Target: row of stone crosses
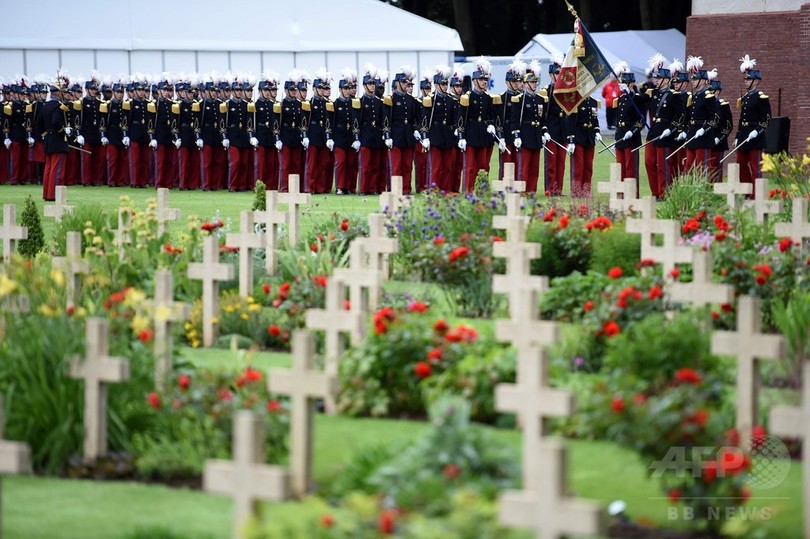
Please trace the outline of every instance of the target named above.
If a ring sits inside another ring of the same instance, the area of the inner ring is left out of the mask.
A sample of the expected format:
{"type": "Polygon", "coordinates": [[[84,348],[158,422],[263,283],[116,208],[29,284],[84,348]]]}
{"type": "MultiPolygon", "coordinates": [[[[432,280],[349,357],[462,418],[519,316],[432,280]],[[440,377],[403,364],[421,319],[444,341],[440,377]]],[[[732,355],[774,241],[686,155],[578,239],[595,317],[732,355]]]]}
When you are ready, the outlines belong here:
{"type": "MultiPolygon", "coordinates": [[[[258,502],[302,498],[312,487],[315,400],[324,400],[327,413],[334,413],[339,359],[343,352],[343,335],[348,334],[353,345],[363,340],[368,315],[380,301],[386,270],[386,257],[398,250],[398,240],[386,237],[384,214],[370,214],[370,237],[354,239],[350,247],[350,267],[337,269],[327,283],[325,309],[310,309],[306,317],[307,329],[293,333],[293,369],[272,369],[267,375],[269,391],[291,398],[290,467],[265,465],[261,419],[249,411],[238,412],[234,422],[233,460],[208,460],[204,473],[204,490],[234,498],[233,538],[240,537],[244,524],[258,512],[258,502]],[[324,370],[315,368],[315,342],[310,330],[325,331],[324,370]],[[343,309],[348,290],[351,310],[343,309]]],[[[548,288],[548,277],[530,275],[530,261],[540,257],[540,244],[525,241],[529,217],[521,215],[521,194],[526,184],[514,180],[514,166],[509,164],[503,181],[493,182],[493,190],[505,192],[506,215],[495,217],[493,227],[506,231],[506,241],[493,243],[493,256],[506,258],[506,274],[493,276],[493,290],[508,297],[509,318],[496,321],[496,338],[517,348],[518,355],[516,383],[496,386],[496,409],[516,414],[523,429],[522,456],[522,489],[503,492],[499,500],[502,524],[532,530],[538,538],[556,539],[571,535],[601,535],[605,526],[603,510],[596,503],[573,498],[567,490],[565,446],[549,435],[548,420],[573,414],[575,402],[572,393],[551,387],[547,349],[561,337],[558,323],[539,319],[538,299],[548,288]]],[[[642,236],[641,258],[659,262],[665,276],[679,263],[693,264],[693,282],[669,284],[667,293],[671,300],[699,307],[717,303],[731,303],[735,293],[731,285],[711,283],[711,254],[680,243],[678,221],[657,219],[655,198],[637,198],[635,179],[620,180],[620,165],[613,164],[610,181],[599,184],[599,191],[610,193],[610,208],[628,214],[626,230],[642,236]]],[[[713,331],[711,352],[737,357],[736,427],[742,435],[759,423],[759,361],[783,358],[786,352],[784,337],[760,332],[760,299],[743,295],[738,302],[736,331],[713,331]]],[[[85,380],[84,458],[90,460],[106,452],[107,385],[129,378],[127,359],[108,356],[108,322],[92,318],[87,321],[85,358],[72,358],[70,375],[85,380]]],[[[266,271],[274,273],[278,226],[287,225],[291,246],[298,241],[298,206],[309,203],[308,196],[297,191],[298,178],[291,175],[289,195],[268,191],[265,211],[241,212],[240,233],[229,235],[226,242],[240,249],[240,294],[247,295],[252,288],[250,250],[267,248],[266,271]],[[288,203],[288,212],[278,211],[277,204],[288,203]],[[266,224],[263,233],[253,225],[266,224]]],[[[155,298],[149,304],[171,314],[155,319],[156,386],[163,389],[171,370],[171,323],[186,319],[189,306],[173,301],[172,273],[160,269],[155,276],[155,298]]],[[[202,262],[188,265],[190,278],[203,280],[204,344],[210,347],[215,340],[219,282],[234,279],[234,265],[220,263],[216,237],[206,237],[202,262]]],[[[799,438],[810,444],[810,360],[805,364],[801,406],[772,409],[770,423],[773,434],[799,438]]],[[[79,232],[68,233],[67,254],[53,261],[68,274],[69,304],[79,288],[79,276],[89,270],[82,258],[79,232]]],[[[2,440],[2,411],[0,407],[0,475],[25,473],[29,467],[27,446],[2,440]]],[[[810,237],[806,199],[794,199],[792,223],[778,223],[775,234],[805,243],[810,237]]],[[[14,239],[24,239],[26,231],[14,225],[14,207],[6,204],[0,236],[4,242],[4,257],[12,253],[14,239]]],[[[740,184],[738,166],[731,164],[728,183],[715,185],[715,191],[728,194],[729,206],[737,207],[737,195],[750,193],[750,185],[740,184]]],[[[383,195],[382,209],[395,214],[409,200],[401,194],[401,178],[393,178],[393,192],[383,195]]],[[[752,203],[759,222],[782,210],[779,202],[757,198],[752,203]]],[[[804,508],[805,536],[810,538],[810,466],[804,465],[804,508]]],[[[178,220],[179,212],[168,207],[166,190],[158,190],[158,221],[178,220]]],[[[59,219],[67,207],[65,191],[47,213],[59,219]]],[[[24,299],[8,300],[3,308],[26,310],[24,299]]],[[[759,179],[756,193],[768,193],[767,181],[759,179]]]]}

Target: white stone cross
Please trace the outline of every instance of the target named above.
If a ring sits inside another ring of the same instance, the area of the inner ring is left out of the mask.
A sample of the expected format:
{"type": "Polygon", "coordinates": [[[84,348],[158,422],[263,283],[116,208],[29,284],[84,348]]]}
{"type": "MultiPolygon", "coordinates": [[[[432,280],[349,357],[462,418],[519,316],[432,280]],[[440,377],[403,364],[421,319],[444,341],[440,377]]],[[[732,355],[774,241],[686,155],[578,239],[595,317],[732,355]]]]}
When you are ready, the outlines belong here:
{"type": "Polygon", "coordinates": [[[264,234],[265,242],[265,268],[268,275],[274,275],[277,268],[277,253],[279,230],[280,225],[287,225],[288,213],[277,210],[279,191],[266,191],[266,210],[258,210],[254,211],[254,219],[256,223],[265,225],[265,230],[264,234]]]}
{"type": "Polygon", "coordinates": [[[714,304],[731,304],[734,297],[734,287],[730,284],[712,283],[712,257],[711,252],[693,249],[692,273],[694,277],[690,283],[674,282],[669,286],[669,295],[672,300],[678,302],[686,302],[698,307],[714,304]]]}
{"type": "Polygon", "coordinates": [[[240,229],[239,233],[228,233],[226,236],[226,244],[239,248],[239,293],[241,297],[246,298],[252,294],[254,280],[253,275],[253,250],[260,248],[265,246],[265,233],[260,231],[256,231],[254,225],[254,212],[249,210],[245,210],[240,213],[240,229]]]}
{"type": "Polygon", "coordinates": [[[621,164],[617,163],[610,163],[610,180],[607,182],[599,182],[596,190],[600,193],[609,193],[609,208],[614,211],[630,212],[634,205],[638,203],[638,194],[637,183],[634,178],[621,179],[621,164]]]}
{"type": "MultiPolygon", "coordinates": [[[[350,303],[351,311],[365,316],[380,303],[384,276],[381,270],[369,268],[366,262],[366,249],[365,242],[358,238],[352,241],[349,247],[350,252],[349,267],[335,269],[332,276],[350,285],[350,303]]],[[[362,338],[362,334],[357,337],[362,338]]]]}
{"type": "Polygon", "coordinates": [[[388,255],[398,252],[399,244],[397,239],[388,237],[385,222],[386,218],[384,214],[376,213],[368,214],[369,232],[369,236],[364,244],[367,253],[369,257],[371,269],[378,269],[382,271],[383,275],[388,275],[388,255]]]}
{"type": "Polygon", "coordinates": [[[403,193],[403,178],[400,176],[392,176],[391,181],[391,191],[382,193],[379,200],[380,204],[380,208],[382,212],[391,215],[398,213],[400,208],[406,205],[408,205],[409,201],[403,193]]]}
{"type": "Polygon", "coordinates": [[[73,356],[70,360],[70,377],[84,380],[84,448],[83,452],[85,461],[89,462],[107,453],[107,425],[108,383],[127,381],[130,377],[130,367],[127,359],[109,356],[109,320],[97,318],[88,318],[86,326],[86,350],[84,358],[73,356]]]}
{"type": "Polygon", "coordinates": [[[728,207],[733,210],[737,209],[738,205],[737,195],[750,195],[753,191],[753,185],[749,183],[742,183],[739,178],[740,166],[738,163],[732,163],[728,165],[727,176],[727,181],[723,183],[718,182],[713,185],[714,194],[726,195],[728,207]]]}
{"type": "Polygon", "coordinates": [[[54,218],[56,222],[60,222],[64,214],[71,213],[75,208],[75,206],[67,204],[67,186],[56,186],[55,191],[55,203],[52,205],[46,205],[44,208],[44,216],[54,218]]]}
{"type": "Polygon", "coordinates": [[[660,220],[645,217],[641,219],[626,219],[626,231],[630,233],[637,233],[641,235],[641,259],[650,259],[662,264],[664,275],[668,275],[677,263],[687,263],[692,261],[692,248],[687,245],[679,245],[680,233],[680,224],[674,220],[660,220]],[[659,234],[663,236],[663,243],[660,247],[656,243],[656,238],[659,234]]]}
{"type": "Polygon", "coordinates": [[[3,225],[0,229],[0,237],[3,241],[3,260],[7,262],[10,261],[12,253],[16,250],[17,241],[27,239],[28,235],[28,227],[16,226],[16,206],[12,204],[4,204],[4,210],[3,225]]]}
{"type": "Polygon", "coordinates": [[[492,191],[503,192],[512,192],[516,193],[525,192],[526,188],[526,181],[517,181],[515,178],[515,163],[504,163],[503,180],[493,180],[491,184],[492,186],[492,191]]]}
{"type": "MultiPolygon", "coordinates": [[[[771,411],[769,424],[771,432],[775,435],[801,439],[806,448],[810,443],[810,361],[805,361],[803,368],[803,386],[800,406],[796,407],[790,406],[776,406],[771,411]]],[[[803,492],[804,537],[810,537],[810,464],[803,462],[803,492]]],[[[808,454],[805,449],[804,454],[808,454]]]]}
{"type": "Polygon", "coordinates": [[[180,217],[180,210],[176,208],[170,208],[168,201],[169,189],[165,188],[157,188],[157,195],[156,217],[157,221],[157,233],[159,237],[163,235],[166,230],[167,224],[170,221],[177,221],[180,217]]]}
{"type": "Polygon", "coordinates": [[[190,279],[203,280],[203,342],[206,347],[212,346],[217,336],[217,324],[213,323],[219,312],[219,281],[228,281],[233,280],[235,271],[233,265],[219,262],[219,248],[218,239],[212,235],[204,238],[202,263],[189,263],[188,268],[188,275],[190,279]]]}
{"type": "Polygon", "coordinates": [[[76,302],[81,283],[80,275],[85,275],[90,273],[89,263],[82,257],[82,241],[81,234],[76,231],[68,231],[66,239],[66,249],[65,256],[59,257],[53,257],[52,262],[54,267],[58,268],[66,274],[66,304],[67,308],[74,306],[76,302]]]}
{"type": "Polygon", "coordinates": [[[520,212],[521,195],[518,193],[507,193],[505,196],[506,215],[497,215],[493,217],[493,228],[506,231],[507,240],[511,242],[523,242],[525,239],[525,233],[530,220],[529,216],[522,216],[520,212]]]}
{"type": "Polygon", "coordinates": [[[168,379],[172,371],[173,363],[172,340],[172,323],[186,320],[189,316],[190,308],[188,304],[174,301],[173,273],[169,270],[161,269],[155,272],[154,283],[155,288],[154,299],[145,301],[145,306],[153,311],[154,325],[155,382],[157,390],[164,391],[167,387],[168,379]]]}
{"type": "Polygon", "coordinates": [[[793,241],[800,242],[803,249],[806,240],[810,238],[810,223],[807,218],[808,212],[808,198],[794,198],[792,201],[792,221],[788,223],[777,223],[775,226],[775,235],[778,237],[784,237],[791,238],[793,241]]]}
{"type": "Polygon", "coordinates": [[[525,489],[520,491],[508,490],[502,493],[499,498],[499,520],[507,526],[532,530],[537,538],[546,539],[561,539],[573,536],[604,536],[605,524],[602,509],[597,503],[571,498],[568,494],[566,486],[566,450],[559,441],[549,440],[537,444],[534,457],[537,463],[535,471],[537,488],[530,490],[525,489]]]}
{"type": "Polygon", "coordinates": [[[131,226],[132,216],[131,209],[127,207],[118,207],[118,227],[115,231],[114,244],[117,246],[119,254],[119,259],[123,260],[125,253],[125,245],[131,245],[132,241],[131,234],[131,226]]]}
{"type": "Polygon", "coordinates": [[[234,501],[233,539],[239,539],[245,536],[243,528],[250,518],[258,515],[258,500],[281,501],[289,497],[289,473],[285,468],[265,464],[263,420],[250,410],[242,410],[235,413],[233,425],[233,460],[206,460],[203,476],[203,491],[231,496],[234,501]]]}
{"type": "Polygon", "coordinates": [[[290,460],[292,483],[292,495],[302,499],[309,490],[312,483],[313,459],[313,433],[314,399],[335,395],[338,389],[338,381],[335,376],[314,370],[315,348],[315,340],[311,333],[305,330],[296,330],[293,335],[293,366],[291,370],[283,369],[271,369],[268,375],[268,389],[271,393],[289,396],[291,405],[290,460]]]}
{"type": "Polygon", "coordinates": [[[779,214],[782,210],[782,202],[779,200],[771,200],[769,197],[769,187],[767,178],[757,178],[755,181],[755,198],[751,201],[746,201],[745,206],[753,208],[755,213],[755,219],[757,223],[762,224],[767,223],[769,214],[779,214]]]}
{"type": "Polygon", "coordinates": [[[297,244],[299,237],[299,228],[300,206],[311,203],[311,193],[300,193],[300,179],[298,175],[290,174],[288,184],[288,193],[278,193],[278,203],[287,204],[288,224],[288,236],[289,244],[292,248],[297,244]]]}
{"type": "Polygon", "coordinates": [[[711,353],[735,356],[737,361],[736,376],[736,428],[742,440],[750,441],[752,429],[759,417],[759,400],[760,378],[759,360],[764,359],[782,359],[786,353],[786,343],[782,335],[760,333],[760,324],[761,306],[759,298],[745,295],[738,298],[736,331],[716,331],[712,334],[711,353]]]}
{"type": "Polygon", "coordinates": [[[2,538],[2,476],[7,475],[27,474],[30,473],[30,450],[27,444],[19,442],[3,441],[4,414],[3,405],[3,396],[0,394],[0,538],[2,538]]]}

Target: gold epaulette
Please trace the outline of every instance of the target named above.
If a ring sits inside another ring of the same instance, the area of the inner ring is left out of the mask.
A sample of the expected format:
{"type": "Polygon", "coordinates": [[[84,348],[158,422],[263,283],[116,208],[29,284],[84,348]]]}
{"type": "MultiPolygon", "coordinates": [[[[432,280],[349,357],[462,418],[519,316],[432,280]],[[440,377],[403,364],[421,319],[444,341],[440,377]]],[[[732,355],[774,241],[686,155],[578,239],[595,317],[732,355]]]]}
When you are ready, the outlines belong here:
{"type": "Polygon", "coordinates": [[[176,115],[179,115],[181,111],[180,109],[180,105],[177,103],[173,103],[171,106],[171,112],[176,115]]]}
{"type": "Polygon", "coordinates": [[[256,109],[255,102],[248,102],[247,107],[247,112],[250,113],[255,113],[256,111],[256,109]]]}
{"type": "Polygon", "coordinates": [[[225,113],[228,111],[228,107],[227,102],[223,102],[219,104],[219,112],[224,114],[225,113]]]}
{"type": "Polygon", "coordinates": [[[66,112],[70,109],[63,103],[61,104],[60,105],[60,110],[63,110],[61,111],[66,112]]]}
{"type": "Polygon", "coordinates": [[[198,101],[194,101],[192,104],[191,108],[192,112],[200,112],[200,102],[198,101]]]}
{"type": "Polygon", "coordinates": [[[304,101],[301,103],[301,107],[302,111],[307,112],[311,112],[311,103],[308,101],[304,101]]]}
{"type": "Polygon", "coordinates": [[[538,93],[543,99],[547,101],[549,96],[548,97],[548,92],[547,88],[543,87],[538,93]]]}
{"type": "Polygon", "coordinates": [[[151,101],[147,103],[147,110],[149,113],[153,113],[153,114],[157,112],[156,104],[152,101],[151,101]]]}
{"type": "Polygon", "coordinates": [[[104,102],[99,105],[99,112],[103,114],[104,114],[108,113],[109,109],[108,108],[108,104],[105,102],[104,102]]]}
{"type": "Polygon", "coordinates": [[[499,94],[494,94],[496,95],[491,95],[492,99],[492,103],[495,105],[502,105],[503,103],[502,96],[499,94]]]}
{"type": "Polygon", "coordinates": [[[768,99],[769,97],[769,96],[760,91],[759,93],[759,97],[762,99],[768,99]]]}
{"type": "Polygon", "coordinates": [[[25,110],[26,113],[32,113],[33,111],[33,105],[29,103],[29,104],[26,105],[25,110]]]}
{"type": "Polygon", "coordinates": [[[523,94],[518,94],[511,97],[510,100],[513,103],[519,103],[521,99],[522,95],[523,94]]]}
{"type": "Polygon", "coordinates": [[[334,112],[335,110],[334,106],[334,102],[330,101],[329,100],[326,104],[326,108],[327,112],[334,112]]]}
{"type": "Polygon", "coordinates": [[[356,109],[360,109],[361,107],[361,102],[359,98],[352,98],[352,108],[356,109]]]}
{"type": "Polygon", "coordinates": [[[651,99],[653,96],[653,88],[648,88],[645,92],[645,94],[649,96],[651,99]]]}
{"type": "Polygon", "coordinates": [[[81,111],[82,109],[82,99],[78,99],[72,102],[72,106],[73,110],[77,111],[81,111]]]}
{"type": "Polygon", "coordinates": [[[742,98],[738,98],[736,101],[736,108],[740,109],[742,105],[742,98]]]}
{"type": "Polygon", "coordinates": [[[13,111],[11,103],[9,102],[4,105],[3,110],[4,114],[10,116],[12,115],[13,111]]]}
{"type": "Polygon", "coordinates": [[[596,109],[600,109],[602,104],[602,102],[598,100],[594,100],[595,102],[595,107],[596,109]]]}
{"type": "Polygon", "coordinates": [[[691,93],[688,93],[687,96],[687,100],[686,107],[688,108],[692,106],[692,102],[693,102],[691,93]]]}
{"type": "Polygon", "coordinates": [[[460,105],[464,107],[468,107],[470,98],[469,96],[469,92],[460,96],[459,101],[460,105]]]}
{"type": "Polygon", "coordinates": [[[423,107],[432,107],[432,97],[429,95],[422,98],[422,103],[423,107]]]}
{"type": "Polygon", "coordinates": [[[276,114],[280,114],[282,111],[282,107],[280,102],[274,102],[273,105],[273,112],[276,114]]]}
{"type": "Polygon", "coordinates": [[[706,93],[705,91],[705,98],[707,99],[713,98],[717,97],[711,92],[707,91],[706,93]]]}
{"type": "Polygon", "coordinates": [[[122,107],[123,110],[130,110],[131,108],[131,101],[129,100],[127,100],[123,102],[122,107]]]}
{"type": "Polygon", "coordinates": [[[614,99],[613,103],[611,108],[618,108],[619,99],[614,99]]]}
{"type": "Polygon", "coordinates": [[[391,95],[385,95],[383,98],[383,104],[386,106],[393,106],[393,100],[391,95]]]}
{"type": "Polygon", "coordinates": [[[719,101],[720,105],[727,105],[730,103],[721,98],[719,101]]]}

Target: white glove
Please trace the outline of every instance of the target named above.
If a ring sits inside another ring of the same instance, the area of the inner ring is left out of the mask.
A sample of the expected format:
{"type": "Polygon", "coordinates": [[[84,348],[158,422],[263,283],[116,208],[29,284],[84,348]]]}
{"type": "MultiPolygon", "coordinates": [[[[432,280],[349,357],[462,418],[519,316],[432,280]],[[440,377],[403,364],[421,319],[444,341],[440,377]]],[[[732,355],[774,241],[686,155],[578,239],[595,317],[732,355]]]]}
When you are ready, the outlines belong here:
{"type": "Polygon", "coordinates": [[[633,132],[632,130],[628,130],[624,135],[622,139],[624,141],[626,141],[633,137],[633,132]]]}
{"type": "Polygon", "coordinates": [[[157,145],[157,141],[154,139],[149,142],[149,147],[153,149],[156,149],[158,144],[157,145]]]}
{"type": "Polygon", "coordinates": [[[424,149],[424,150],[429,151],[430,149],[430,140],[429,138],[425,138],[421,140],[421,143],[424,149]]]}
{"type": "Polygon", "coordinates": [[[463,151],[465,151],[467,146],[467,142],[466,139],[460,139],[458,142],[458,148],[462,150],[463,151]]]}
{"type": "Polygon", "coordinates": [[[35,144],[35,140],[31,137],[29,136],[27,139],[28,144],[31,146],[33,146],[35,144]]]}
{"type": "Polygon", "coordinates": [[[506,143],[504,139],[500,139],[499,143],[498,144],[499,151],[502,152],[506,151],[507,148],[506,143]]]}
{"type": "Polygon", "coordinates": [[[569,143],[566,150],[569,155],[573,155],[575,151],[575,144],[573,143],[569,143]]]}
{"type": "Polygon", "coordinates": [[[626,93],[628,90],[628,85],[623,83],[619,85],[619,88],[621,92],[626,93]]]}
{"type": "Polygon", "coordinates": [[[496,134],[496,130],[494,126],[495,125],[488,125],[486,131],[491,135],[495,136],[496,134]]]}
{"type": "Polygon", "coordinates": [[[673,132],[669,129],[665,129],[661,134],[660,137],[661,139],[669,137],[672,133],[673,132]]]}
{"type": "Polygon", "coordinates": [[[204,143],[203,139],[197,139],[195,142],[196,146],[200,149],[202,149],[204,145],[204,143]]]}
{"type": "Polygon", "coordinates": [[[414,130],[413,135],[416,141],[421,141],[422,138],[419,130],[414,130]]]}
{"type": "Polygon", "coordinates": [[[258,146],[259,143],[257,138],[255,137],[251,137],[250,139],[250,143],[254,148],[258,146]]]}
{"type": "Polygon", "coordinates": [[[281,151],[283,146],[282,142],[280,140],[275,142],[275,148],[278,150],[276,151],[281,151]]]}
{"type": "Polygon", "coordinates": [[[106,137],[102,137],[101,140],[102,145],[106,146],[107,145],[109,144],[109,139],[106,137]]]}
{"type": "Polygon", "coordinates": [[[595,135],[595,140],[599,142],[600,142],[603,140],[600,132],[596,132],[595,135]]]}
{"type": "Polygon", "coordinates": [[[542,140],[544,144],[549,142],[550,140],[551,142],[551,137],[549,133],[545,132],[547,133],[543,133],[542,138],[542,140]]]}
{"type": "Polygon", "coordinates": [[[122,143],[124,147],[129,147],[130,143],[130,138],[128,137],[123,137],[122,139],[122,143]]]}
{"type": "Polygon", "coordinates": [[[721,141],[721,139],[716,137],[715,136],[714,141],[715,146],[719,145],[721,141]]]}
{"type": "Polygon", "coordinates": [[[5,138],[4,143],[6,149],[9,149],[12,143],[12,142],[9,138],[5,138]]]}
{"type": "Polygon", "coordinates": [[[180,139],[176,139],[174,142],[175,147],[179,150],[182,144],[182,143],[180,139]]]}
{"type": "Polygon", "coordinates": [[[520,149],[522,145],[522,141],[520,137],[515,137],[514,142],[514,144],[515,148],[519,150],[520,149]]]}
{"type": "Polygon", "coordinates": [[[682,141],[686,139],[687,137],[686,132],[682,132],[676,137],[676,141],[682,141]]]}
{"type": "Polygon", "coordinates": [[[393,140],[390,138],[386,139],[385,140],[385,144],[388,149],[391,149],[393,146],[393,140]]]}
{"type": "Polygon", "coordinates": [[[230,144],[229,139],[225,138],[227,139],[223,139],[222,144],[222,145],[224,149],[228,149],[230,144]]]}
{"type": "Polygon", "coordinates": [[[71,136],[72,132],[72,128],[68,127],[65,127],[64,130],[66,136],[71,136]]]}
{"type": "Polygon", "coordinates": [[[329,151],[333,151],[334,149],[335,144],[333,139],[329,139],[326,141],[326,145],[329,150],[329,151]]]}
{"type": "Polygon", "coordinates": [[[357,140],[352,143],[352,148],[359,153],[361,145],[360,141],[357,140]]]}
{"type": "Polygon", "coordinates": [[[759,133],[756,129],[751,131],[746,139],[746,142],[753,140],[755,138],[759,135],[759,133]]]}
{"type": "Polygon", "coordinates": [[[700,128],[696,131],[695,135],[697,139],[698,138],[702,137],[705,133],[705,129],[704,128],[700,128]]]}
{"type": "Polygon", "coordinates": [[[302,146],[305,148],[303,149],[308,149],[310,142],[307,136],[302,139],[302,146]]]}
{"type": "Polygon", "coordinates": [[[76,139],[76,143],[80,146],[84,146],[85,142],[84,136],[78,135],[76,139]]]}

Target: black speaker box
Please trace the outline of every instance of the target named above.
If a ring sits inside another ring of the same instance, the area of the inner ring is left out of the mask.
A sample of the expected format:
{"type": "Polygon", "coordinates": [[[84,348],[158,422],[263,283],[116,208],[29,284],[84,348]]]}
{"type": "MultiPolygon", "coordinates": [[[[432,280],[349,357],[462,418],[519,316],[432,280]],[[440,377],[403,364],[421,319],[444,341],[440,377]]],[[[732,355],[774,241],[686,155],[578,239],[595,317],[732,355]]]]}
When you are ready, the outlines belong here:
{"type": "Polygon", "coordinates": [[[773,117],[765,133],[766,141],[765,153],[771,154],[775,154],[788,151],[790,130],[790,118],[786,117],[773,117]]]}

